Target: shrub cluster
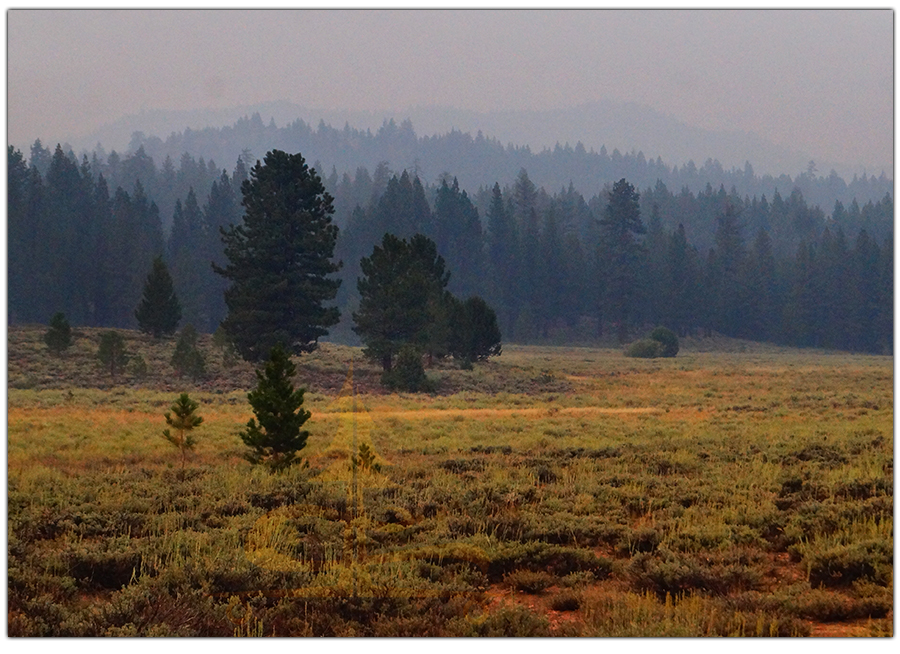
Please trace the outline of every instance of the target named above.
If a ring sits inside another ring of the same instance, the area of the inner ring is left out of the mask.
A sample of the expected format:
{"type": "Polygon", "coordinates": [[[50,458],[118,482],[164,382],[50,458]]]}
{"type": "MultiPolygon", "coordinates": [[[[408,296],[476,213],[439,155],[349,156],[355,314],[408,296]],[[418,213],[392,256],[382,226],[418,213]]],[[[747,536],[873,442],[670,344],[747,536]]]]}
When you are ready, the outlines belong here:
{"type": "Polygon", "coordinates": [[[679,350],[679,345],[677,335],[667,328],[660,326],[651,331],[647,338],[636,341],[628,346],[626,350],[626,356],[637,358],[642,358],[675,357],[679,350]]]}

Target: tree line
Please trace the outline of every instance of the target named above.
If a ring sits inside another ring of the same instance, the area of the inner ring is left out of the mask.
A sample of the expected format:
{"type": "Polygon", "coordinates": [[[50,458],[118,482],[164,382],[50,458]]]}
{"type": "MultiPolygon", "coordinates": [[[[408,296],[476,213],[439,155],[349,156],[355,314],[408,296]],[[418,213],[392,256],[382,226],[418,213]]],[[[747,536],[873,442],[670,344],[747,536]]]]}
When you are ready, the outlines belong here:
{"type": "Polygon", "coordinates": [[[8,306],[10,322],[44,322],[57,311],[63,311],[75,325],[134,328],[138,325],[134,313],[153,259],[162,256],[172,274],[182,306],[184,320],[203,332],[213,332],[224,317],[224,281],[213,272],[210,262],[225,263],[218,229],[241,221],[240,186],[248,174],[241,161],[230,176],[223,169],[202,197],[189,185],[166,218],[141,177],[132,178],[129,184],[113,187],[85,156],[79,164],[59,146],[45,163],[45,173],[10,146],[8,152],[8,306]]]}
{"type": "Polygon", "coordinates": [[[651,153],[589,148],[580,143],[563,143],[540,151],[505,143],[481,133],[472,134],[456,130],[433,136],[417,136],[412,122],[388,120],[376,130],[332,126],[321,120],[317,126],[299,119],[277,127],[273,119],[265,122],[257,112],[228,126],[174,132],[164,139],[138,132],[134,134],[128,148],[131,153],[143,148],[147,155],[161,162],[168,157],[176,161],[184,153],[219,161],[233,161],[248,150],[259,154],[275,148],[307,154],[331,193],[345,172],[351,174],[360,166],[373,170],[381,161],[389,161],[402,168],[417,169],[422,176],[432,180],[447,172],[452,172],[464,188],[475,189],[487,179],[512,179],[524,167],[538,186],[553,189],[572,183],[583,192],[598,187],[598,180],[616,180],[623,177],[642,190],[660,180],[672,189],[688,188],[693,193],[701,192],[708,182],[713,188],[734,186],[742,196],[772,196],[777,188],[787,193],[797,186],[809,202],[829,209],[838,200],[848,206],[855,197],[861,205],[893,192],[893,181],[884,175],[861,175],[845,181],[834,171],[819,171],[813,162],[795,174],[757,174],[749,161],[743,167],[726,169],[714,158],[678,165],[666,162],[651,153]]]}
{"type": "MultiPolygon", "coordinates": [[[[611,334],[626,340],[648,326],[663,324],[680,333],[718,333],[788,344],[880,352],[889,350],[892,342],[892,198],[846,207],[837,201],[831,215],[807,204],[798,188],[786,197],[742,197],[733,189],[671,192],[661,181],[641,192],[624,179],[586,199],[571,185],[552,194],[534,184],[524,169],[510,186],[482,185],[471,197],[454,178],[445,175],[435,186],[424,184],[413,171],[394,172],[382,163],[371,176],[364,168],[336,183],[334,196],[335,258],[344,264],[332,277],[341,281],[335,300],[343,321],[330,330],[333,338],[354,339],[350,317],[360,306],[361,263],[388,233],[402,240],[421,234],[432,241],[451,274],[446,289],[457,298],[482,297],[495,310],[504,339],[518,342],[587,340],[611,334]],[[633,215],[626,230],[610,222],[610,207],[623,200],[633,215]]],[[[77,325],[136,327],[135,308],[154,258],[161,255],[171,271],[183,312],[182,320],[205,332],[214,332],[226,315],[225,280],[212,267],[227,265],[220,229],[241,223],[243,214],[241,186],[249,174],[241,158],[231,174],[221,170],[204,197],[191,188],[174,204],[168,236],[158,206],[138,178],[128,190],[120,186],[112,193],[102,172],[97,175],[86,157],[78,164],[58,146],[43,174],[11,146],[8,151],[9,225],[9,321],[45,323],[61,310],[77,325]]]]}

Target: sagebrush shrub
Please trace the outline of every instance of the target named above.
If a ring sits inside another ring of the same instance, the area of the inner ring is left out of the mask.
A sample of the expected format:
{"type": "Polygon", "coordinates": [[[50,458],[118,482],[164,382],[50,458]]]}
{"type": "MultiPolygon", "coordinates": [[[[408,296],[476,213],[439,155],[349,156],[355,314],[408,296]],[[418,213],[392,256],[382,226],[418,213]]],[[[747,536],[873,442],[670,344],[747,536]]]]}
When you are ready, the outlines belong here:
{"type": "Polygon", "coordinates": [[[581,594],[570,590],[566,590],[559,593],[552,598],[550,602],[551,609],[558,611],[577,611],[581,605],[581,594]]]}
{"type": "Polygon", "coordinates": [[[555,582],[554,578],[545,572],[526,570],[518,570],[507,574],[504,578],[505,583],[514,589],[520,591],[530,594],[539,594],[555,582]]]}

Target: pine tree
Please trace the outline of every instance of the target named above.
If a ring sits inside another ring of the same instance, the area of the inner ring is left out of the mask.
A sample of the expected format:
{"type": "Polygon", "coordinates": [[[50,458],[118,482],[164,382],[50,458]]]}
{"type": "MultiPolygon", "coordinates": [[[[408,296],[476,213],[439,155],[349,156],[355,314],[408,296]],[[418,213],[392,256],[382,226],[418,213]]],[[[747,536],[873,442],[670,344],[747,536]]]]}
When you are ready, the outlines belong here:
{"type": "Polygon", "coordinates": [[[290,360],[288,353],[280,345],[273,348],[263,371],[256,370],[258,383],[256,389],[247,395],[256,417],[247,423],[247,429],[239,433],[242,440],[251,450],[244,455],[252,464],[264,464],[274,471],[282,470],[298,462],[297,453],[305,447],[309,432],[301,429],[312,413],[302,409],[305,389],[295,390],[291,380],[297,368],[290,360]]]}
{"type": "Polygon", "coordinates": [[[98,357],[103,365],[109,369],[110,375],[114,378],[125,366],[130,358],[126,351],[124,339],[120,334],[114,331],[108,331],[100,334],[100,341],[98,351],[98,357]]]}
{"type": "Polygon", "coordinates": [[[775,261],[772,251],[771,240],[765,230],[760,229],[757,233],[751,251],[748,255],[745,275],[746,281],[746,305],[744,313],[746,322],[741,333],[755,340],[771,340],[779,318],[781,314],[777,283],[775,261]]]}
{"type": "Polygon", "coordinates": [[[604,217],[599,222],[601,230],[600,266],[602,277],[604,312],[616,323],[619,342],[624,343],[627,338],[629,321],[638,290],[637,277],[637,261],[642,249],[634,235],[646,233],[640,216],[639,195],[624,178],[613,185],[604,217]]]}
{"type": "Polygon", "coordinates": [[[556,319],[564,316],[566,312],[565,302],[571,299],[566,292],[566,257],[560,225],[555,208],[551,206],[545,214],[540,237],[539,255],[540,259],[539,272],[536,281],[535,298],[532,304],[536,312],[536,318],[543,340],[549,337],[549,329],[556,319]]]}
{"type": "Polygon", "coordinates": [[[663,322],[682,336],[686,336],[691,329],[701,324],[702,312],[699,306],[700,300],[699,286],[700,282],[699,258],[695,250],[688,244],[683,223],[679,223],[678,228],[669,236],[665,273],[666,284],[663,322]]]}
{"type": "Polygon", "coordinates": [[[390,371],[394,356],[403,344],[414,344],[423,349],[435,347],[433,327],[437,321],[436,311],[441,308],[445,288],[451,276],[444,270],[444,259],[437,254],[435,243],[419,233],[408,241],[386,233],[380,247],[376,246],[371,256],[359,261],[363,277],[359,278],[357,285],[360,296],[359,310],[353,314],[354,330],[366,344],[365,355],[381,363],[384,371],[390,371]]]}
{"type": "Polygon", "coordinates": [[[203,423],[203,418],[195,414],[199,404],[190,399],[188,393],[182,393],[177,400],[171,407],[169,412],[165,413],[166,422],[176,433],[171,433],[170,429],[165,429],[162,434],[165,439],[180,450],[182,459],[181,469],[183,473],[187,452],[193,450],[197,442],[191,431],[203,423]]]}
{"type": "Polygon", "coordinates": [[[653,324],[661,324],[664,319],[666,296],[667,277],[666,272],[666,260],[668,240],[663,229],[658,203],[653,203],[647,226],[647,231],[644,241],[645,250],[642,259],[643,297],[645,301],[642,312],[644,321],[653,324]]]}
{"type": "Polygon", "coordinates": [[[491,356],[499,356],[502,350],[501,343],[501,334],[495,313],[481,297],[473,296],[462,302],[455,302],[451,325],[450,353],[462,362],[464,367],[468,367],[472,362],[485,360],[491,356]]]}
{"type": "Polygon", "coordinates": [[[141,293],[146,279],[146,271],[154,266],[154,259],[164,253],[165,245],[158,205],[148,197],[140,180],[135,183],[131,198],[129,231],[126,237],[129,241],[126,246],[125,266],[120,269],[120,275],[124,272],[129,284],[127,297],[131,301],[141,293]]]}
{"type": "Polygon", "coordinates": [[[488,280],[488,297],[492,305],[497,307],[503,332],[512,335],[519,309],[516,285],[516,262],[518,247],[518,234],[515,223],[504,205],[504,201],[499,184],[495,183],[491,193],[491,199],[487,217],[488,223],[487,238],[488,280]]]}
{"type": "Polygon", "coordinates": [[[36,226],[29,218],[28,212],[29,200],[29,180],[30,174],[22,153],[10,145],[8,149],[7,166],[7,232],[8,308],[11,323],[26,316],[28,305],[35,298],[30,298],[28,292],[28,281],[33,278],[34,253],[32,245],[36,226]]]}
{"type": "Polygon", "coordinates": [[[450,284],[450,291],[457,295],[466,296],[480,293],[484,284],[483,238],[481,221],[478,212],[465,191],[460,191],[458,180],[454,177],[452,185],[448,185],[447,180],[443,180],[435,199],[434,221],[435,241],[439,252],[444,258],[449,268],[455,271],[454,277],[450,284]]]}
{"type": "Polygon", "coordinates": [[[877,242],[864,229],[859,232],[850,255],[850,274],[852,294],[849,308],[851,337],[851,348],[860,351],[879,352],[879,325],[882,308],[891,306],[891,298],[884,297],[885,286],[880,278],[881,267],[879,263],[881,255],[877,242]]]}
{"type": "Polygon", "coordinates": [[[747,254],[742,232],[742,226],[739,220],[739,210],[729,202],[725,207],[724,211],[716,220],[714,267],[709,272],[709,279],[715,282],[714,292],[707,299],[714,311],[713,327],[722,333],[732,336],[744,336],[748,327],[747,292],[747,254]]]}
{"type": "MultiPolygon", "coordinates": [[[[241,221],[240,191],[235,192],[233,183],[224,170],[218,181],[212,183],[207,201],[203,210],[204,221],[206,229],[199,259],[203,267],[201,287],[198,291],[203,300],[205,313],[209,321],[207,325],[199,325],[201,331],[215,331],[227,314],[224,293],[228,285],[226,279],[216,274],[210,262],[221,267],[227,264],[221,237],[221,229],[228,229],[241,221]]],[[[239,169],[235,170],[235,180],[245,180],[247,175],[242,163],[239,159],[239,169]]]]}
{"type": "Polygon", "coordinates": [[[171,274],[181,306],[184,320],[205,330],[210,323],[207,307],[207,290],[204,285],[208,278],[216,277],[211,269],[210,262],[204,253],[206,228],[203,215],[198,205],[193,187],[191,187],[183,205],[180,200],[176,201],[173,217],[173,225],[169,240],[169,260],[171,264],[171,274]]]}
{"type": "Polygon", "coordinates": [[[146,279],[142,300],[135,313],[139,328],[143,332],[152,334],[156,338],[174,333],[181,318],[181,307],[174,290],[173,281],[161,256],[158,256],[153,262],[151,270],[146,279]]]}
{"type": "Polygon", "coordinates": [[[44,341],[49,349],[54,355],[58,356],[72,345],[72,341],[71,328],[65,316],[62,312],[57,312],[52,318],[49,324],[49,328],[44,337],[44,341]]]}
{"type": "Polygon", "coordinates": [[[171,364],[179,376],[188,376],[195,379],[202,378],[205,374],[205,359],[197,347],[198,333],[192,325],[188,324],[182,329],[176,344],[175,350],[171,359],[171,364]]]}
{"type": "Polygon", "coordinates": [[[320,337],[328,333],[327,328],[339,322],[339,309],[323,305],[335,298],[340,281],[328,277],[341,267],[332,260],[338,228],[331,223],[332,197],[326,192],[316,171],[308,166],[301,155],[273,150],[266,155],[263,163],[257,163],[242,188],[245,213],[242,224],[221,231],[225,255],[229,262],[224,268],[214,265],[214,270],[232,283],[224,294],[229,313],[222,323],[242,357],[249,361],[259,361],[278,343],[297,354],[314,350],[320,337]]]}

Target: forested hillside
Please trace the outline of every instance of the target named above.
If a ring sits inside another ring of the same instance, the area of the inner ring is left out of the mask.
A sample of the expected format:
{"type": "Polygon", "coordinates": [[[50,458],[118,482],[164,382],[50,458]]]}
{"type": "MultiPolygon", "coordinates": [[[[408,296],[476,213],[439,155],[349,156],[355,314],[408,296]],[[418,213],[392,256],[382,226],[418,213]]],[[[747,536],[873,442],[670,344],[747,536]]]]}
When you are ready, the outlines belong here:
{"type": "Polygon", "coordinates": [[[278,128],[273,119],[266,124],[258,113],[225,127],[178,131],[163,139],[138,132],[133,135],[128,150],[136,153],[140,147],[158,163],[169,157],[176,162],[185,152],[196,158],[228,163],[249,152],[253,162],[273,148],[302,153],[324,176],[352,174],[360,166],[373,170],[385,160],[397,172],[407,168],[433,184],[444,173],[457,177],[461,187],[471,191],[490,180],[511,181],[524,167],[536,185],[551,190],[572,185],[584,194],[595,194],[605,183],[625,177],[639,189],[654,185],[658,179],[676,192],[686,187],[694,193],[702,191],[708,182],[715,189],[722,185],[729,190],[733,185],[741,196],[788,195],[797,186],[809,202],[829,210],[837,199],[848,206],[854,198],[861,204],[878,200],[892,190],[892,181],[882,174],[844,180],[832,171],[817,171],[814,164],[776,176],[754,174],[752,158],[738,169],[724,169],[712,153],[702,161],[689,161],[681,165],[663,161],[656,153],[585,148],[580,142],[560,143],[551,149],[534,151],[530,148],[504,143],[487,133],[467,133],[456,130],[436,136],[417,136],[412,121],[386,121],[379,130],[357,130],[346,124],[340,129],[320,121],[316,127],[299,119],[278,128]]]}
{"type": "Polygon", "coordinates": [[[436,242],[451,274],[449,289],[460,297],[480,294],[496,309],[505,342],[587,342],[616,334],[637,338],[645,328],[661,323],[682,333],[717,333],[773,342],[876,352],[891,351],[893,327],[893,204],[890,179],[862,178],[846,183],[835,175],[818,177],[813,167],[796,178],[756,178],[751,167],[725,172],[712,160],[702,167],[670,168],[641,154],[599,153],[564,147],[536,154],[458,132],[441,137],[418,139],[409,124],[387,124],[375,134],[320,125],[316,131],[300,121],[281,129],[253,117],[228,128],[172,135],[167,141],[135,135],[133,150],[124,155],[97,150],[79,158],[59,146],[52,153],[36,141],[28,159],[12,145],[8,151],[9,321],[46,323],[55,312],[63,311],[74,325],[135,327],[134,312],[154,256],[164,255],[184,310],[182,322],[212,333],[225,315],[223,280],[212,272],[211,261],[224,262],[219,228],[241,221],[241,188],[250,163],[271,147],[302,152],[320,173],[334,200],[334,221],[341,229],[335,254],[343,263],[338,303],[343,319],[330,337],[352,341],[348,315],[355,309],[359,262],[388,231],[402,238],[421,232],[436,242]],[[608,207],[615,183],[623,181],[632,188],[640,219],[631,230],[635,247],[624,254],[611,238],[608,207]],[[627,295],[627,318],[612,315],[609,309],[622,304],[627,295]],[[188,152],[214,151],[207,160],[188,152]],[[220,169],[223,156],[237,164],[220,169]]]}

